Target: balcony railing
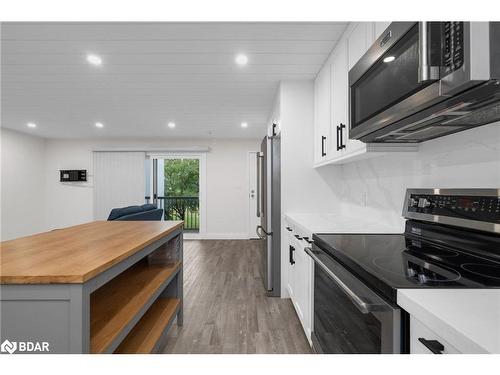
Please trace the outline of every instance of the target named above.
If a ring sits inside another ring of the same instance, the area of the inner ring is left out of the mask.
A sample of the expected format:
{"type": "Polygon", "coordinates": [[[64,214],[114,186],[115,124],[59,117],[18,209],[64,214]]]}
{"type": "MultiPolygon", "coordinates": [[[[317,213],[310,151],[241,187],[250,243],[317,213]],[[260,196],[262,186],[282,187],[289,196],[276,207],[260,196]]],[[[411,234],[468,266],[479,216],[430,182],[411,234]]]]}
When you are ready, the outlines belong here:
{"type": "MultiPolygon", "coordinates": [[[[199,231],[199,197],[165,197],[161,196],[157,197],[158,203],[158,207],[164,209],[164,220],[184,220],[184,230],[191,231],[199,231]]],[[[151,199],[150,196],[145,196],[146,203],[150,203],[151,199]]]]}

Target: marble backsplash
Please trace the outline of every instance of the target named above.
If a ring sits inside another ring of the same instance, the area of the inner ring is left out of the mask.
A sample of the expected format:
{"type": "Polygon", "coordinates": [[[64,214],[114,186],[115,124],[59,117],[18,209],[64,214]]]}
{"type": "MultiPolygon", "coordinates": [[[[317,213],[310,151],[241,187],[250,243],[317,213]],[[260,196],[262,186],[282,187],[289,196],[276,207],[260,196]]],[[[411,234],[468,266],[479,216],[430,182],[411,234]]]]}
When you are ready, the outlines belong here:
{"type": "Polygon", "coordinates": [[[377,220],[381,220],[399,229],[403,228],[404,220],[401,215],[406,188],[500,188],[500,122],[487,125],[422,143],[417,153],[385,155],[337,166],[328,166],[318,169],[318,172],[331,188],[339,203],[342,211],[377,220]]]}

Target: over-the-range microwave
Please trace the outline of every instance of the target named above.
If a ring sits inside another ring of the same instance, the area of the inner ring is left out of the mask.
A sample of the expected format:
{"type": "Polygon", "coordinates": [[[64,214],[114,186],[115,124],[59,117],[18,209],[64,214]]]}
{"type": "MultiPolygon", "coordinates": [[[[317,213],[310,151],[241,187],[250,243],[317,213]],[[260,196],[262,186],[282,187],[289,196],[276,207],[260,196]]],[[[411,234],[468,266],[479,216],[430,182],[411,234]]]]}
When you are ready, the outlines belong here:
{"type": "Polygon", "coordinates": [[[500,22],[393,22],[382,34],[349,72],[349,100],[350,138],[359,139],[365,142],[406,143],[416,143],[500,120],[500,22]]]}

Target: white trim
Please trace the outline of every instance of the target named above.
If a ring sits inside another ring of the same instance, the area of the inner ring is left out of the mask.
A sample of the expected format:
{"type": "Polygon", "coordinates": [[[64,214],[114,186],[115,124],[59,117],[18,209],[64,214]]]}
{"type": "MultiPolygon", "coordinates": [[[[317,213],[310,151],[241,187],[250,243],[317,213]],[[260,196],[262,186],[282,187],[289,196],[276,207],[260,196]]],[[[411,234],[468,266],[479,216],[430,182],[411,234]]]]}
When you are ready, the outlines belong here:
{"type": "Polygon", "coordinates": [[[176,159],[174,158],[183,159],[198,159],[205,155],[205,153],[195,152],[182,152],[176,151],[178,152],[150,152],[146,153],[146,156],[151,158],[162,159],[169,158],[176,159]]]}
{"type": "Polygon", "coordinates": [[[247,154],[247,171],[246,182],[247,190],[248,210],[248,214],[246,220],[246,225],[248,232],[247,237],[250,239],[254,239],[256,235],[256,228],[250,228],[251,218],[250,220],[250,215],[254,214],[254,213],[251,206],[250,191],[250,165],[252,157],[252,154],[256,154],[260,152],[261,151],[248,151],[247,154]]]}
{"type": "Polygon", "coordinates": [[[184,232],[184,239],[191,240],[236,240],[234,239],[241,240],[248,240],[248,233],[207,233],[202,236],[201,234],[197,233],[184,232]]]}
{"type": "Polygon", "coordinates": [[[205,152],[209,152],[210,148],[207,146],[190,146],[168,147],[155,148],[147,147],[118,146],[111,146],[103,147],[97,146],[92,149],[93,152],[146,152],[149,156],[149,154],[160,153],[170,153],[172,152],[177,153],[192,152],[196,153],[205,152]]]}

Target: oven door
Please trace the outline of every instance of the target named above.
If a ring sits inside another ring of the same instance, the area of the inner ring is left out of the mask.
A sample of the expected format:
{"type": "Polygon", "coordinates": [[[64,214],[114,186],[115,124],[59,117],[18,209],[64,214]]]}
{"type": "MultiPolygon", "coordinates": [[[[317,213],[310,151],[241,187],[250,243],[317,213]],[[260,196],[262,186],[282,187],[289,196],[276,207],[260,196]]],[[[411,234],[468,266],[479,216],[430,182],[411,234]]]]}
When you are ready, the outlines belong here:
{"type": "Polygon", "coordinates": [[[384,300],[317,246],[313,245],[313,249],[307,248],[305,249],[314,261],[314,311],[312,340],[314,350],[318,353],[353,354],[388,353],[401,353],[400,337],[401,335],[400,310],[384,300]]]}

